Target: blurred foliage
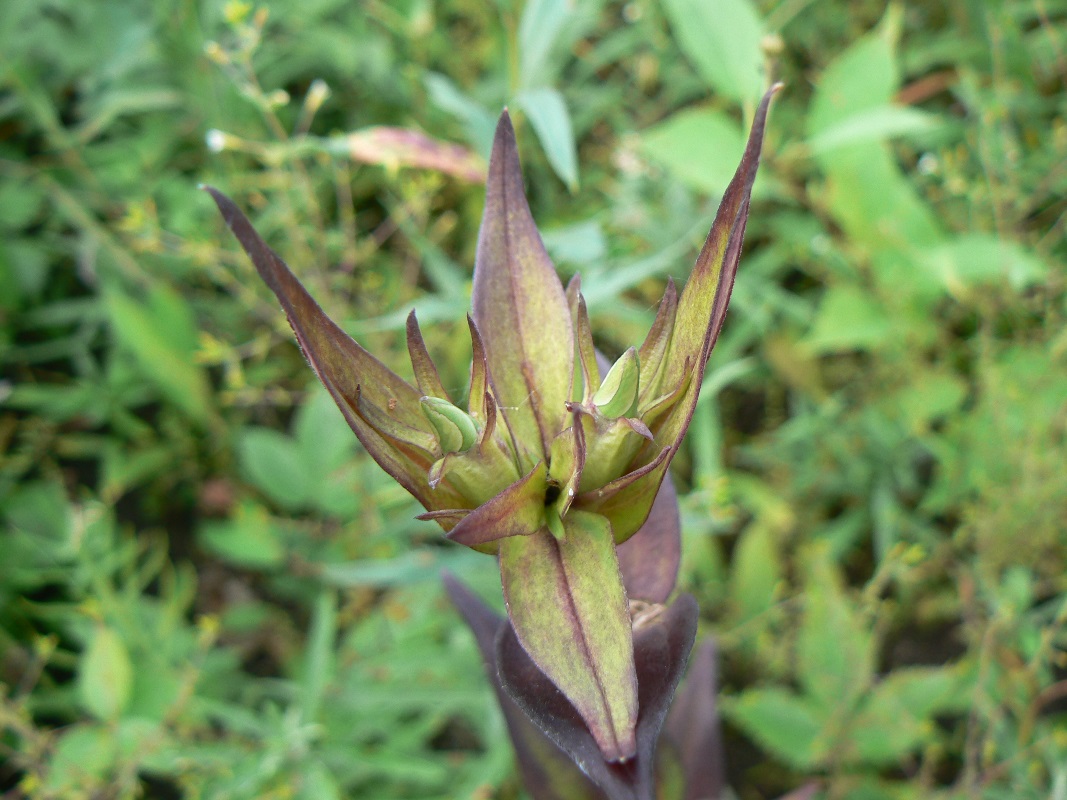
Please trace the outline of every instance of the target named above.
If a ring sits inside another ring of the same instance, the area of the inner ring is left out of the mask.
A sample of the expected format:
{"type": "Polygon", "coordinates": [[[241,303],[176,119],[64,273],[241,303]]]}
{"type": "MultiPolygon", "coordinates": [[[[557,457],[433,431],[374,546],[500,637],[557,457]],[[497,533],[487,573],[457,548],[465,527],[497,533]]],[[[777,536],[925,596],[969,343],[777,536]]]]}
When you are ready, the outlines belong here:
{"type": "Polygon", "coordinates": [[[614,355],[643,336],[667,275],[683,280],[742,145],[741,131],[765,82],[781,79],[731,311],[676,476],[682,495],[685,546],[682,585],[696,594],[722,652],[728,768],[737,798],[771,797],[814,776],[829,798],[1067,798],[1067,242],[1067,4],[1061,0],[939,0],[930,3],[775,0],[339,2],[249,4],[219,0],[108,4],[7,0],[0,32],[0,792],[34,798],[519,797],[508,744],[472,639],[439,591],[440,568],[460,573],[496,603],[494,563],[449,545],[362,451],[320,389],[314,388],[281,314],[195,185],[210,181],[235,196],[334,317],[402,371],[401,321],[416,306],[447,384],[463,384],[469,355],[463,322],[483,189],[473,181],[500,106],[516,113],[534,214],[563,273],[581,272],[600,347],[614,355]],[[408,166],[413,156],[375,126],[421,132],[438,168],[408,166]]]}

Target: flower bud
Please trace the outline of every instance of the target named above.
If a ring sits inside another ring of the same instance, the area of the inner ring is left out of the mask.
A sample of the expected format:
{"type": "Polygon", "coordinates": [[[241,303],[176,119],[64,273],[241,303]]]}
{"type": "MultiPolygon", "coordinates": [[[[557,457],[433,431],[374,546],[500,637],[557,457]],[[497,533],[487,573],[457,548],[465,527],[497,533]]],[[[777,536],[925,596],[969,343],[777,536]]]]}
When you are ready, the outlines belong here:
{"type": "Polygon", "coordinates": [[[636,349],[632,347],[622,354],[608,372],[592,399],[600,414],[608,418],[617,418],[631,415],[638,397],[639,383],[639,364],[636,349]]]}
{"type": "Polygon", "coordinates": [[[476,443],[478,438],[478,429],[476,423],[468,414],[444,399],[424,395],[420,400],[422,411],[436,432],[443,452],[464,452],[476,443]]]}

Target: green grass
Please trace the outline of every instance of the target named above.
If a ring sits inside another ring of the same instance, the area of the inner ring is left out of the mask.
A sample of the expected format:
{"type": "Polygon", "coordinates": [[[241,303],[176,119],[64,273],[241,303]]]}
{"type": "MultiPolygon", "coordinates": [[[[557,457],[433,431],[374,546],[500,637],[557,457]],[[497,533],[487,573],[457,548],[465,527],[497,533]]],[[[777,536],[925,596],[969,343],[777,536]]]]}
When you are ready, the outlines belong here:
{"type": "Polygon", "coordinates": [[[681,585],[700,599],[704,631],[720,638],[728,769],[738,799],[772,797],[816,778],[826,799],[1067,798],[1067,242],[1067,4],[1061,0],[947,0],[913,3],[777,0],[479,3],[470,0],[246,5],[180,2],[103,4],[9,0],[0,19],[0,663],[0,793],[37,798],[519,798],[502,721],[471,638],[443,597],[437,573],[450,568],[497,602],[493,560],[450,545],[364,453],[308,372],[281,314],[196,184],[213,183],[234,196],[331,314],[403,374],[402,320],[414,306],[447,385],[463,385],[470,350],[464,320],[483,192],[477,181],[402,164],[370,128],[407,127],[484,157],[493,119],[506,103],[516,118],[533,212],[563,275],[581,272],[599,346],[615,355],[642,337],[668,274],[683,281],[741,148],[741,133],[769,74],[787,83],[773,110],[734,300],[684,452],[675,461],[686,539],[681,585]]]}

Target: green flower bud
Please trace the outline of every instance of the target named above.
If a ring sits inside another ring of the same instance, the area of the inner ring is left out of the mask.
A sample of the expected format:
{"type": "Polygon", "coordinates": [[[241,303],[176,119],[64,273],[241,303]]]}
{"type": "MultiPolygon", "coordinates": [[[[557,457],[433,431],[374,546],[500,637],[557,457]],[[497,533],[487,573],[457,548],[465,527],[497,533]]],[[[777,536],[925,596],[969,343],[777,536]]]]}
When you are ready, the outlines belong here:
{"type": "Polygon", "coordinates": [[[420,399],[422,411],[436,432],[443,452],[448,453],[466,451],[476,443],[478,438],[478,428],[476,422],[466,413],[446,400],[435,397],[425,396],[420,399]]]}
{"type": "Polygon", "coordinates": [[[640,369],[636,349],[631,347],[619,357],[607,374],[592,399],[600,414],[609,418],[627,417],[632,413],[638,397],[640,369]]]}

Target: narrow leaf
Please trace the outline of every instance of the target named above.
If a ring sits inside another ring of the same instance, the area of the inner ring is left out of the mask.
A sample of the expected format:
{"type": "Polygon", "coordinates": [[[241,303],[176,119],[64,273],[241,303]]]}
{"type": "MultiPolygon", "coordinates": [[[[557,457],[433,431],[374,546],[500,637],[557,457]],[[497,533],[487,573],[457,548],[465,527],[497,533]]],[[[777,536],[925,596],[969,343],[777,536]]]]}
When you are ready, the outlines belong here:
{"type": "Polygon", "coordinates": [[[578,189],[578,170],[576,144],[570,116],[562,95],[553,88],[539,88],[522,91],[515,98],[515,104],[525,112],[553,169],[572,193],[578,189]]]}
{"type": "Polygon", "coordinates": [[[563,428],[573,375],[573,330],[564,291],[533,220],[524,192],[516,142],[510,119],[505,111],[497,127],[489,169],[486,204],[478,241],[473,282],[473,317],[484,338],[494,395],[512,431],[520,441],[540,443],[540,452],[532,455],[534,462],[545,458],[552,438],[563,428]]]}
{"type": "Polygon", "coordinates": [[[618,761],[633,757],[636,747],[637,688],[634,667],[629,613],[610,527],[604,518],[573,509],[564,517],[565,538],[558,540],[545,530],[530,536],[505,538],[500,545],[500,565],[505,598],[516,634],[526,652],[575,707],[588,726],[607,761],[618,761]]]}

